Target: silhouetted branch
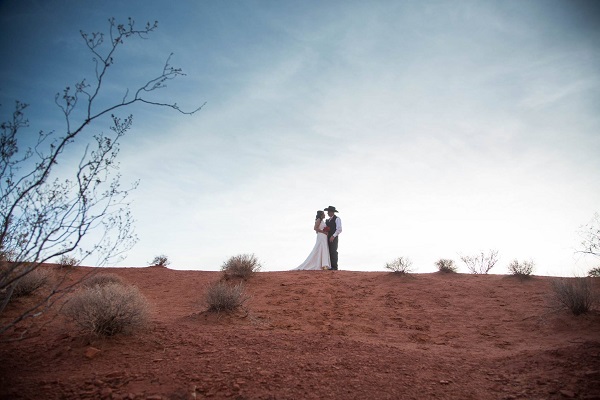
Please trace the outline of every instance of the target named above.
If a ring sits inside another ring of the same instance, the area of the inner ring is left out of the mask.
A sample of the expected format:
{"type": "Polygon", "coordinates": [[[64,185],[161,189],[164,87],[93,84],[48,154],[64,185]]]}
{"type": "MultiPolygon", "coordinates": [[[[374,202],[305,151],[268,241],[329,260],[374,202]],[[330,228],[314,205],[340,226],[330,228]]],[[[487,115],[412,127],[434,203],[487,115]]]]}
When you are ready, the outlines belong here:
{"type": "Polygon", "coordinates": [[[579,253],[588,254],[598,257],[600,257],[600,214],[596,213],[592,218],[586,225],[582,227],[580,231],[580,235],[583,239],[581,243],[583,249],[578,251],[579,253]]]}
{"type": "MultiPolygon", "coordinates": [[[[144,99],[143,94],[166,87],[166,82],[186,74],[171,65],[171,53],[161,71],[136,90],[134,98],[128,99],[129,88],[123,98],[97,109],[97,100],[103,88],[108,69],[114,65],[116,51],[129,38],[145,38],[158,27],[158,22],[148,23],[139,30],[131,18],[123,25],[110,18],[107,41],[103,32],[80,33],[92,55],[92,61],[95,65],[95,77],[90,81],[83,79],[56,94],[55,101],[66,121],[62,136],[53,131],[40,131],[35,147],[19,152],[19,133],[29,126],[24,114],[26,103],[17,102],[11,118],[0,126],[0,283],[0,316],[9,303],[16,284],[44,263],[61,256],[79,252],[81,261],[93,255],[97,257],[96,265],[100,266],[119,258],[137,242],[128,201],[129,192],[137,187],[137,181],[125,189],[121,186],[118,168],[119,141],[132,126],[132,115],[122,119],[113,113],[136,102],[173,109],[183,114],[193,114],[202,108],[204,104],[192,111],[184,111],[175,103],[166,103],[144,99]],[[58,178],[53,170],[66,151],[77,151],[81,149],[80,159],[67,178],[58,178]],[[87,143],[79,136],[92,122],[110,114],[110,133],[96,133],[87,143]],[[76,118],[74,110],[83,109],[83,117],[76,118]],[[70,146],[76,142],[84,146],[70,146]],[[92,231],[98,236],[90,238],[92,231]]],[[[53,289],[50,293],[14,319],[0,326],[1,334],[23,321],[45,311],[72,288],[77,282],[72,285],[53,289]]]]}

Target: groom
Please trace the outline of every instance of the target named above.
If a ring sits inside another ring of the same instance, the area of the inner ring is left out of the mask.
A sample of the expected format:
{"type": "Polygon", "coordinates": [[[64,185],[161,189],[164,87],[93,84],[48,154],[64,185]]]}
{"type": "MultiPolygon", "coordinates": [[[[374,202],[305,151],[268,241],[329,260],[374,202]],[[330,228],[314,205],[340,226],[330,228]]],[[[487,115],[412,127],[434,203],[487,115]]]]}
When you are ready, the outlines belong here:
{"type": "Polygon", "coordinates": [[[328,239],[329,251],[330,255],[331,267],[332,270],[338,270],[338,237],[342,230],[342,226],[341,219],[334,214],[338,212],[333,205],[328,207],[323,210],[327,212],[329,217],[326,221],[327,228],[329,226],[328,239]]]}

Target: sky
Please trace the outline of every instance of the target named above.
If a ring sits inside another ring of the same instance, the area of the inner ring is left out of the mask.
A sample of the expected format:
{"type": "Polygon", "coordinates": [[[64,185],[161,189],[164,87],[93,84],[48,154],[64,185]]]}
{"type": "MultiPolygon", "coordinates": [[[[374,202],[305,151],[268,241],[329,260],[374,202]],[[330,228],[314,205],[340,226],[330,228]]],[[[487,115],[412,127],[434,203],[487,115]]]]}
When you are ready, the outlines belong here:
{"type": "MultiPolygon", "coordinates": [[[[107,31],[110,16],[124,22],[130,16],[140,25],[157,20],[160,27],[146,39],[130,40],[118,53],[104,87],[104,101],[116,101],[160,72],[167,58],[188,75],[171,82],[153,97],[191,110],[205,103],[201,111],[189,117],[165,108],[136,105],[118,115],[133,114],[134,126],[121,143],[120,170],[124,182],[141,181],[131,197],[138,243],[118,266],[145,266],[158,254],[167,254],[174,269],[217,270],[233,254],[253,253],[260,259],[264,271],[287,271],[302,263],[315,244],[314,219],[317,210],[335,205],[344,224],[339,244],[339,267],[346,270],[383,271],[385,264],[400,256],[411,259],[416,272],[433,272],[438,258],[451,258],[466,272],[459,256],[498,249],[500,260],[491,273],[505,273],[512,259],[535,261],[537,275],[581,276],[600,260],[579,254],[581,229],[600,208],[600,5],[593,1],[265,1],[62,1],[4,0],[0,2],[0,46],[4,61],[0,66],[0,113],[5,120],[15,100],[27,102],[31,132],[65,129],[65,122],[54,102],[54,94],[84,77],[93,78],[93,61],[78,32],[107,31]]],[[[108,130],[108,120],[94,128],[108,130]]]]}

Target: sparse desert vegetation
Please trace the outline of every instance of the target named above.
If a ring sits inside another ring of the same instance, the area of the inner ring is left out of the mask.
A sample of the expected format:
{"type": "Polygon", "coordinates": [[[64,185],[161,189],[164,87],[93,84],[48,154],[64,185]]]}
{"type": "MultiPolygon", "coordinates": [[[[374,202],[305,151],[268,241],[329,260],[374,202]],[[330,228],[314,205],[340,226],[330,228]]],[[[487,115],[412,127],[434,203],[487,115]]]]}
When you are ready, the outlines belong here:
{"type": "Polygon", "coordinates": [[[448,259],[439,259],[435,264],[438,269],[439,272],[446,273],[455,273],[457,272],[457,268],[455,265],[454,260],[448,259]]]}
{"type": "Polygon", "coordinates": [[[535,264],[534,264],[533,260],[517,261],[519,260],[515,259],[509,264],[508,269],[511,274],[518,277],[523,278],[530,277],[533,272],[535,264]]]}
{"type": "Polygon", "coordinates": [[[135,286],[112,283],[108,284],[86,287],[74,294],[64,308],[65,315],[72,320],[85,332],[100,336],[111,336],[121,333],[130,333],[145,326],[148,322],[149,312],[148,302],[135,286]]]}
{"type": "Polygon", "coordinates": [[[460,256],[461,259],[465,264],[470,273],[475,274],[488,274],[491,269],[495,266],[498,261],[498,250],[489,250],[486,255],[483,251],[478,254],[469,256],[460,256]]]}
{"type": "Polygon", "coordinates": [[[75,267],[79,265],[79,260],[72,256],[66,254],[61,256],[58,262],[58,266],[61,268],[71,268],[75,267]]]}
{"type": "Polygon", "coordinates": [[[588,271],[588,276],[591,277],[600,277],[600,267],[595,267],[597,268],[593,268],[588,271]]]}
{"type": "Polygon", "coordinates": [[[580,253],[588,254],[593,256],[600,257],[600,213],[595,213],[591,220],[581,229],[580,234],[582,238],[581,247],[580,253]]]}
{"type": "Polygon", "coordinates": [[[91,276],[82,281],[82,286],[89,288],[96,286],[105,286],[111,284],[119,284],[124,285],[125,283],[123,279],[119,275],[112,273],[98,273],[90,275],[91,276]]]}
{"type": "Polygon", "coordinates": [[[413,271],[412,262],[409,258],[405,257],[399,257],[385,264],[385,268],[395,273],[400,274],[408,274],[413,271]]]}
{"type": "Polygon", "coordinates": [[[205,301],[208,306],[208,311],[215,312],[232,312],[241,308],[248,299],[248,297],[245,292],[244,285],[240,283],[233,285],[221,280],[208,285],[205,296],[205,301]]]}
{"type": "Polygon", "coordinates": [[[592,310],[597,303],[598,299],[598,293],[594,286],[591,278],[580,277],[574,278],[560,278],[552,280],[553,297],[552,295],[553,302],[557,307],[567,309],[575,315],[585,314],[592,310]]]}
{"type": "Polygon", "coordinates": [[[47,268],[33,268],[23,265],[13,270],[9,274],[17,279],[11,284],[12,288],[12,297],[16,298],[19,297],[32,295],[37,290],[51,283],[53,275],[52,271],[47,268]]]}
{"type": "MultiPolygon", "coordinates": [[[[600,396],[600,381],[595,354],[600,353],[600,316],[594,309],[581,318],[564,309],[548,312],[547,300],[553,293],[551,282],[558,278],[540,276],[524,285],[500,275],[455,274],[451,279],[440,273],[420,274],[418,279],[395,280],[387,272],[338,272],[300,271],[260,273],[243,283],[245,295],[251,297],[238,312],[205,312],[205,289],[218,282],[227,290],[243,282],[224,281],[222,271],[185,271],[151,268],[100,268],[97,275],[110,273],[135,284],[151,304],[151,323],[129,335],[102,336],[120,330],[95,321],[78,325],[60,316],[53,319],[46,313],[34,321],[44,327],[43,333],[22,341],[5,342],[0,347],[0,398],[36,398],[42,390],[47,399],[110,398],[146,399],[151,398],[236,398],[298,398],[315,397],[344,400],[350,398],[466,398],[499,400],[509,398],[561,399],[566,395],[582,398],[600,396]]],[[[94,311],[110,310],[116,297],[124,308],[132,303],[118,293],[92,302],[94,311]]],[[[85,266],[68,271],[67,284],[75,283],[94,270],[85,266]]],[[[29,304],[30,298],[22,298],[8,306],[7,318],[29,304]]],[[[71,295],[65,308],[80,294],[88,291],[81,287],[71,295]]],[[[600,281],[591,278],[587,281],[598,290],[600,281]]],[[[126,286],[112,284],[93,288],[106,288],[126,286]]],[[[83,322],[105,319],[83,318],[83,322]]]]}
{"type": "Polygon", "coordinates": [[[407,275],[413,271],[412,261],[407,257],[399,257],[385,264],[385,268],[391,271],[396,274],[403,275],[407,275]]]}
{"type": "Polygon", "coordinates": [[[149,265],[151,266],[164,267],[168,267],[169,264],[170,266],[170,261],[167,255],[162,254],[154,257],[152,261],[150,261],[149,265]]]}
{"type": "Polygon", "coordinates": [[[17,261],[16,260],[16,251],[13,249],[9,249],[2,247],[0,247],[0,263],[13,262],[17,261]]]}
{"type": "Polygon", "coordinates": [[[253,273],[260,271],[261,265],[255,254],[241,254],[232,257],[223,263],[221,269],[223,272],[226,279],[233,278],[247,279],[252,276],[253,273]]]}

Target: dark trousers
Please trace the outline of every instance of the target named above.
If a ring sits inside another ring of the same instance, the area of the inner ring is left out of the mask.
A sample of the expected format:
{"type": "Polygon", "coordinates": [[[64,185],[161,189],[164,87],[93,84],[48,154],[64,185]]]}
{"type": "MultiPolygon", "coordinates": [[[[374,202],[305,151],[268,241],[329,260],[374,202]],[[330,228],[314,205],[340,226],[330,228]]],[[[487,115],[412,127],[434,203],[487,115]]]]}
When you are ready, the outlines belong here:
{"type": "Polygon", "coordinates": [[[333,241],[333,242],[328,241],[329,250],[331,265],[331,269],[334,270],[338,270],[338,241],[339,237],[336,237],[333,241]]]}

